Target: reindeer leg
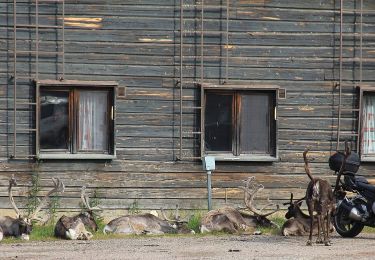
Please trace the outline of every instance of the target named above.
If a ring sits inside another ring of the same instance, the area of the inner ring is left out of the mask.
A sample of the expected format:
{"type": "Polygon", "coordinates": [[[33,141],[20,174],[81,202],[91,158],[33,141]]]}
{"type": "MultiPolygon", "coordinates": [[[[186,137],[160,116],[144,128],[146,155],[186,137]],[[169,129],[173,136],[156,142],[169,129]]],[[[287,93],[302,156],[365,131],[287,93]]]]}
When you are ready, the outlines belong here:
{"type": "Polygon", "coordinates": [[[317,216],[318,220],[318,231],[316,243],[318,244],[322,244],[323,242],[321,236],[321,235],[322,229],[324,233],[323,221],[322,220],[322,215],[320,214],[317,216]]]}
{"type": "Polygon", "coordinates": [[[330,235],[330,220],[331,222],[330,215],[331,215],[330,211],[327,211],[326,220],[326,236],[325,243],[324,241],[325,246],[331,246],[330,235]]]}
{"type": "Polygon", "coordinates": [[[310,217],[310,229],[309,238],[306,244],[308,246],[312,246],[312,241],[311,243],[312,239],[313,225],[313,211],[312,206],[310,201],[307,206],[308,206],[308,209],[310,217]]]}

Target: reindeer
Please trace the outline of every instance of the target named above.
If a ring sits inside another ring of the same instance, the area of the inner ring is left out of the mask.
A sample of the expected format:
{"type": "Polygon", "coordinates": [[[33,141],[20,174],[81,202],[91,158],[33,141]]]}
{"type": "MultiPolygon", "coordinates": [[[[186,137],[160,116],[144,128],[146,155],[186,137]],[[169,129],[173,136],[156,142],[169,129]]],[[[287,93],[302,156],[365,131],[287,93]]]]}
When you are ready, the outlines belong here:
{"type": "Polygon", "coordinates": [[[36,216],[39,211],[40,211],[51,194],[64,191],[64,184],[58,179],[51,178],[53,179],[54,187],[45,195],[43,199],[32,213],[26,216],[22,214],[16,205],[13,198],[12,190],[13,186],[18,185],[13,175],[9,182],[8,192],[10,201],[11,204],[16,213],[16,218],[11,217],[7,216],[0,217],[0,237],[4,236],[5,237],[12,236],[26,240],[29,240],[29,236],[32,230],[32,221],[42,221],[44,220],[36,216]]]}
{"type": "Polygon", "coordinates": [[[307,154],[310,149],[304,149],[303,156],[305,165],[305,169],[306,173],[310,179],[306,192],[306,201],[309,213],[310,219],[310,227],[309,238],[306,245],[311,246],[312,244],[312,239],[314,220],[314,210],[317,214],[318,224],[318,230],[317,239],[316,243],[323,243],[327,246],[331,245],[329,237],[329,232],[331,220],[331,215],[335,208],[335,202],[333,192],[330,185],[328,181],[318,178],[314,178],[311,174],[307,158],[307,154]],[[321,229],[324,237],[324,241],[322,241],[321,236],[321,229]]]}
{"type": "Polygon", "coordinates": [[[83,205],[88,209],[84,212],[82,212],[76,216],[70,217],[63,215],[57,222],[55,226],[54,233],[55,237],[72,240],[88,240],[94,237],[92,233],[86,230],[86,228],[90,229],[97,232],[98,227],[94,217],[94,210],[101,210],[97,207],[91,207],[89,202],[89,198],[87,196],[85,192],[87,187],[83,186],[81,190],[81,198],[83,205]]]}
{"type": "MultiPolygon", "coordinates": [[[[309,234],[310,228],[310,216],[304,213],[300,208],[303,201],[306,197],[293,202],[293,192],[291,195],[290,202],[283,204],[285,205],[289,205],[287,213],[284,215],[287,220],[282,227],[281,232],[283,236],[304,236],[309,234]]],[[[318,221],[317,216],[314,216],[313,225],[313,235],[318,235],[318,221]]],[[[333,232],[335,230],[331,222],[330,225],[330,232],[333,232]]]]}
{"type": "Polygon", "coordinates": [[[221,231],[231,233],[249,232],[253,231],[256,226],[260,225],[261,226],[274,227],[277,226],[266,217],[280,210],[278,204],[275,210],[265,214],[261,212],[266,208],[274,204],[268,199],[270,203],[258,211],[253,205],[253,201],[256,194],[264,188],[264,186],[255,182],[255,177],[250,177],[246,182],[246,187],[241,186],[240,189],[244,190],[244,201],[246,208],[235,209],[235,208],[227,206],[214,210],[209,211],[201,220],[201,232],[221,231]]]}
{"type": "Polygon", "coordinates": [[[244,218],[238,210],[232,207],[226,206],[215,210],[212,210],[205,214],[201,220],[201,225],[200,229],[201,233],[217,231],[217,232],[238,233],[242,231],[247,232],[253,232],[253,226],[249,226],[246,222],[244,218]]]}
{"type": "Polygon", "coordinates": [[[160,234],[191,233],[191,230],[188,230],[185,224],[188,221],[181,220],[178,214],[178,207],[177,205],[175,220],[171,220],[166,217],[163,208],[161,211],[164,217],[164,219],[159,218],[159,217],[149,213],[123,216],[112,220],[104,227],[103,232],[104,234],[108,233],[125,234],[134,234],[138,235],[145,234],[152,234],[150,235],[160,234]]]}

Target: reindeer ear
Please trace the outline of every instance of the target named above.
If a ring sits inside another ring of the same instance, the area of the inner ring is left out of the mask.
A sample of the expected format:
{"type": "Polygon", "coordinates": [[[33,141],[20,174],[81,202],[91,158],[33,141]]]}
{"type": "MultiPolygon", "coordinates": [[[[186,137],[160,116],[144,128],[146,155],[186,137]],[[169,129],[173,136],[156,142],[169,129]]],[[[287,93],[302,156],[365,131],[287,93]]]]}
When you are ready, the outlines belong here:
{"type": "Polygon", "coordinates": [[[300,208],[301,206],[303,202],[304,201],[299,201],[297,204],[300,208]]]}

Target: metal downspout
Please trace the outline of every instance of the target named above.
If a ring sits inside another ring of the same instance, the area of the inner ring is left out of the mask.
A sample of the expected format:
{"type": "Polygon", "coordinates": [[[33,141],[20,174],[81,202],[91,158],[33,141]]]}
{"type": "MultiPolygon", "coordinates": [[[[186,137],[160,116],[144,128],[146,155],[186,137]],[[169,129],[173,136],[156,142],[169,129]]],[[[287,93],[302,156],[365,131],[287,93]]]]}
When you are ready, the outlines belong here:
{"type": "Polygon", "coordinates": [[[183,4],[184,4],[183,0],[180,0],[180,92],[180,101],[179,105],[180,113],[180,122],[179,129],[180,127],[179,138],[180,143],[179,150],[179,159],[182,160],[182,136],[183,126],[182,122],[183,118],[183,110],[182,112],[183,106],[183,100],[182,102],[183,94],[183,32],[184,28],[183,23],[183,18],[184,14],[183,9],[183,4]]]}
{"type": "Polygon", "coordinates": [[[16,27],[17,21],[17,4],[16,0],[13,0],[13,52],[13,56],[14,60],[13,69],[14,67],[13,76],[13,81],[14,79],[13,86],[14,104],[13,113],[14,117],[13,126],[13,157],[16,157],[16,139],[17,137],[16,124],[17,116],[16,118],[17,110],[17,90],[16,92],[17,84],[17,42],[16,44],[17,38],[17,25],[16,27]]]}
{"type": "Polygon", "coordinates": [[[341,123],[341,113],[342,93],[342,66],[343,46],[343,0],[340,0],[340,47],[339,66],[339,95],[338,114],[338,118],[337,137],[336,150],[340,149],[339,148],[340,139],[341,123]]]}

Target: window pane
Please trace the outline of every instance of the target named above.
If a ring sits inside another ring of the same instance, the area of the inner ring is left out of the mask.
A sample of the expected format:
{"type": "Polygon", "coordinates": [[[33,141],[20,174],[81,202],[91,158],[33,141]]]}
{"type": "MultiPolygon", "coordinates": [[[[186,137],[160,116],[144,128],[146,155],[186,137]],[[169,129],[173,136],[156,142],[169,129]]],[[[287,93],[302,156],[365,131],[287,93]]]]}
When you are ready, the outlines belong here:
{"type": "Polygon", "coordinates": [[[271,136],[271,131],[270,127],[271,123],[271,113],[273,112],[270,105],[271,97],[269,93],[255,93],[250,95],[246,94],[241,96],[240,126],[240,153],[247,153],[270,154],[271,136]]]}
{"type": "Polygon", "coordinates": [[[109,141],[108,124],[109,120],[108,116],[108,91],[90,91],[84,90],[79,92],[79,105],[78,112],[79,122],[79,126],[78,149],[81,151],[108,151],[108,139],[109,141]]]}
{"type": "Polygon", "coordinates": [[[373,95],[364,95],[363,98],[363,108],[362,117],[363,119],[362,134],[361,138],[362,142],[362,150],[363,154],[374,154],[375,152],[375,117],[374,119],[375,111],[375,96],[373,95]]]}
{"type": "Polygon", "coordinates": [[[206,95],[205,124],[205,147],[207,151],[232,151],[232,95],[224,95],[208,93],[206,95]]]}
{"type": "Polygon", "coordinates": [[[40,120],[40,149],[68,149],[69,109],[68,101],[69,99],[69,93],[60,91],[47,91],[41,90],[40,103],[41,101],[40,107],[41,111],[40,120]]]}

